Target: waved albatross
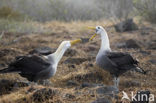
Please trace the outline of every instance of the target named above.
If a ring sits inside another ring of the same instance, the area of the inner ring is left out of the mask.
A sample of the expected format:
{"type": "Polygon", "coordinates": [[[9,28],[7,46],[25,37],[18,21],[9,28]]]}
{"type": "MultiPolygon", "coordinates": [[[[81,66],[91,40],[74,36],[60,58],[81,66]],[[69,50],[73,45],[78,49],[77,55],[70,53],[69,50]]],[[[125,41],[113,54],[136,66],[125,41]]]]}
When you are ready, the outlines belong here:
{"type": "Polygon", "coordinates": [[[8,67],[4,69],[0,70],[0,73],[9,73],[16,72],[20,74],[21,76],[26,78],[30,81],[37,82],[39,80],[45,80],[50,78],[55,75],[57,68],[57,66],[59,62],[66,50],[72,46],[73,45],[82,41],[82,39],[76,39],[78,40],[68,41],[63,41],[59,46],[57,50],[52,54],[48,54],[50,55],[44,56],[45,57],[35,55],[23,56],[16,57],[16,60],[14,62],[10,63],[8,67]]]}
{"type": "Polygon", "coordinates": [[[96,33],[90,38],[90,42],[98,33],[101,37],[101,47],[96,57],[96,64],[101,68],[109,72],[114,78],[114,86],[118,88],[119,83],[119,79],[118,77],[122,74],[130,70],[134,70],[141,73],[145,74],[146,72],[142,69],[138,67],[138,61],[133,58],[130,54],[121,52],[115,52],[111,51],[109,40],[107,33],[103,27],[101,26],[97,26],[95,27],[89,27],[89,29],[92,29],[96,31],[96,33]]]}

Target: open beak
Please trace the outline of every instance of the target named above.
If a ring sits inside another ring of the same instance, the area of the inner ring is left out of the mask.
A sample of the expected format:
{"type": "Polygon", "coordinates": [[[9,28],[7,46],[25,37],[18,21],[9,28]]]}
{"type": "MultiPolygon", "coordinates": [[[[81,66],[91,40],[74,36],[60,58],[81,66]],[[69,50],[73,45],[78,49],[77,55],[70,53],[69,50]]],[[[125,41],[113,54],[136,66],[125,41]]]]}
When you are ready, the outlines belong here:
{"type": "Polygon", "coordinates": [[[76,39],[78,40],[74,40],[70,41],[71,45],[74,45],[81,42],[83,40],[80,39],[76,39]]]}
{"type": "MultiPolygon", "coordinates": [[[[92,30],[96,30],[96,28],[94,27],[87,27],[87,28],[92,30]]],[[[94,37],[98,34],[94,34],[89,40],[90,41],[94,38],[96,38],[94,37]]]]}

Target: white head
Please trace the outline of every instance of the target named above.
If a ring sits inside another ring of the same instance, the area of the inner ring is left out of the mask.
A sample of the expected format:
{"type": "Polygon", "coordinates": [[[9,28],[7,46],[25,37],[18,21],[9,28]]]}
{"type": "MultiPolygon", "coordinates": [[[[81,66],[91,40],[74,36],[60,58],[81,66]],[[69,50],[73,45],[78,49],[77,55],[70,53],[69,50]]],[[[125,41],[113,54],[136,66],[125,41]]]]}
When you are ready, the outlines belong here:
{"type": "Polygon", "coordinates": [[[81,39],[76,39],[78,40],[67,41],[63,41],[60,45],[58,49],[62,50],[66,50],[71,47],[71,46],[80,42],[81,42],[81,39]]]}
{"type": "Polygon", "coordinates": [[[96,26],[95,31],[96,29],[96,34],[100,34],[105,31],[103,27],[101,26],[96,26]]]}
{"type": "MultiPolygon", "coordinates": [[[[58,48],[55,53],[58,55],[59,54],[63,55],[65,51],[73,45],[78,43],[81,42],[81,39],[76,39],[78,40],[67,41],[63,41],[58,48]]],[[[61,57],[62,57],[62,56],[61,55],[61,57]]]]}
{"type": "Polygon", "coordinates": [[[102,36],[103,34],[107,34],[105,30],[102,26],[98,26],[94,27],[87,27],[90,29],[95,30],[96,33],[89,39],[91,40],[98,34],[102,36]]]}
{"type": "Polygon", "coordinates": [[[101,49],[101,51],[106,50],[112,50],[110,48],[109,39],[107,33],[103,27],[101,26],[97,26],[95,27],[89,27],[89,29],[95,30],[96,33],[89,39],[90,41],[94,38],[95,38],[96,35],[100,35],[102,40],[101,47],[100,51],[101,49]]]}
{"type": "Polygon", "coordinates": [[[70,41],[63,41],[60,45],[59,47],[66,50],[67,49],[71,47],[71,45],[70,41]]]}

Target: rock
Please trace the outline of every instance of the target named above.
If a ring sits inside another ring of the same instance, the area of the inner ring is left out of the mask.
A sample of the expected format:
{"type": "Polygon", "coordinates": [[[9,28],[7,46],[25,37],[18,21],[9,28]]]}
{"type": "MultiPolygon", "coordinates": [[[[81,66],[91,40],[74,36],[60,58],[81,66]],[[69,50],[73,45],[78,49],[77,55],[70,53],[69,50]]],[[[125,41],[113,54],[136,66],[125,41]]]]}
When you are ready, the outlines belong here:
{"type": "Polygon", "coordinates": [[[66,94],[62,97],[69,99],[74,99],[76,97],[72,94],[66,93],[68,94],[66,94]]]}
{"type": "Polygon", "coordinates": [[[156,64],[156,59],[152,59],[148,61],[151,62],[149,63],[156,64]]]}
{"type": "Polygon", "coordinates": [[[138,91],[135,97],[136,99],[137,100],[133,99],[131,103],[149,103],[150,91],[146,90],[148,91],[138,91]]]}
{"type": "Polygon", "coordinates": [[[140,48],[140,46],[135,40],[131,39],[130,39],[125,42],[117,44],[117,47],[120,48],[140,48]]]}
{"type": "Polygon", "coordinates": [[[67,86],[79,86],[77,85],[79,84],[74,81],[70,80],[67,82],[67,86]]]}
{"type": "Polygon", "coordinates": [[[113,97],[115,92],[116,95],[118,92],[118,88],[117,88],[113,86],[105,86],[97,88],[97,91],[96,89],[97,94],[99,94],[108,95],[113,97]]]}
{"type": "Polygon", "coordinates": [[[49,99],[53,99],[53,98],[56,94],[57,91],[49,88],[43,88],[41,89],[36,91],[32,96],[33,101],[38,102],[44,102],[49,99]]]}
{"type": "Polygon", "coordinates": [[[89,67],[93,67],[95,65],[93,63],[89,63],[86,67],[88,68],[89,67]]]}
{"type": "Polygon", "coordinates": [[[99,98],[94,101],[90,103],[113,103],[111,101],[105,98],[99,98]]]}
{"type": "Polygon", "coordinates": [[[45,47],[40,47],[36,48],[28,53],[31,54],[36,54],[47,55],[52,53],[56,51],[56,49],[55,48],[45,47]]]}
{"type": "Polygon", "coordinates": [[[131,31],[138,30],[138,29],[137,25],[133,22],[133,19],[128,19],[119,23],[114,26],[116,31],[119,32],[131,31]]]}
{"type": "Polygon", "coordinates": [[[89,39],[91,38],[81,38],[81,43],[85,43],[89,42],[89,39]]]}
{"type": "Polygon", "coordinates": [[[105,86],[103,84],[99,84],[91,83],[83,82],[85,83],[82,83],[80,87],[82,88],[89,87],[90,88],[100,86],[105,86]]]}
{"type": "Polygon", "coordinates": [[[148,43],[148,49],[151,49],[156,50],[156,41],[152,41],[148,43]]]}
{"type": "Polygon", "coordinates": [[[77,53],[78,52],[74,49],[69,48],[65,53],[64,56],[75,56],[77,53]]]}
{"type": "Polygon", "coordinates": [[[83,58],[69,58],[65,60],[64,63],[67,64],[77,64],[77,65],[81,64],[89,59],[83,58]]]}

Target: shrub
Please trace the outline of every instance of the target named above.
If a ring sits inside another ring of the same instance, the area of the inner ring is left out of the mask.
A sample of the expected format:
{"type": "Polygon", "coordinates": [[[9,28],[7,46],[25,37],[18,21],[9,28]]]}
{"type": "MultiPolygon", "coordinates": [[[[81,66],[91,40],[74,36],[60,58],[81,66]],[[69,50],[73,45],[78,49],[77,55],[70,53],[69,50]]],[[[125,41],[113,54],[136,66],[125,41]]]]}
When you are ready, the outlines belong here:
{"type": "Polygon", "coordinates": [[[13,10],[9,7],[5,6],[1,8],[0,9],[0,18],[11,19],[13,19],[20,20],[22,16],[21,15],[21,14],[16,11],[13,10]]]}
{"type": "Polygon", "coordinates": [[[132,0],[98,0],[98,3],[97,0],[95,0],[96,3],[98,7],[102,10],[103,10],[103,12],[104,16],[108,18],[112,17],[113,19],[120,20],[128,20],[126,19],[131,18],[133,11],[133,4],[132,0]]]}
{"type": "Polygon", "coordinates": [[[156,23],[156,0],[134,0],[134,5],[136,9],[138,14],[142,16],[144,18],[146,19],[144,20],[150,21],[152,23],[156,23]]]}

